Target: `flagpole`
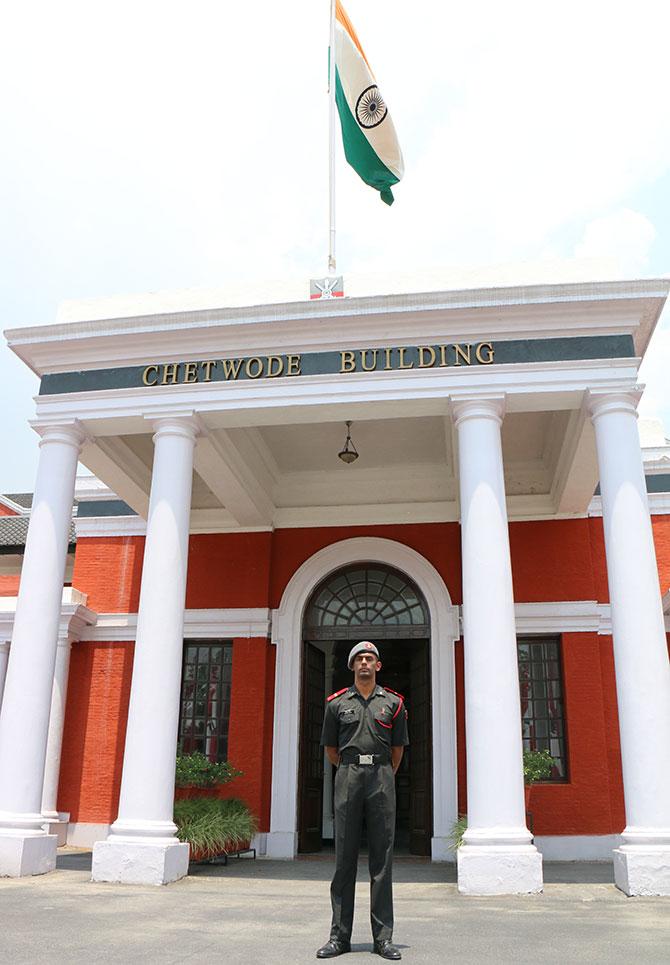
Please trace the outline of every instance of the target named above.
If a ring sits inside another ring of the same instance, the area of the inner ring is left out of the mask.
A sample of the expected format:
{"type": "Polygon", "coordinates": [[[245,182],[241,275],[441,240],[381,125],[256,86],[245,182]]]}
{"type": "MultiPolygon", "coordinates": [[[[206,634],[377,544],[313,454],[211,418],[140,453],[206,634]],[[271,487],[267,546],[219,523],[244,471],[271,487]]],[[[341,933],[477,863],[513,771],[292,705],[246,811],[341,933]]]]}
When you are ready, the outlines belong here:
{"type": "Polygon", "coordinates": [[[336,0],[330,0],[330,34],[329,57],[329,240],[328,273],[336,273],[336,238],[335,215],[335,159],[336,87],[335,40],[335,26],[336,0]]]}

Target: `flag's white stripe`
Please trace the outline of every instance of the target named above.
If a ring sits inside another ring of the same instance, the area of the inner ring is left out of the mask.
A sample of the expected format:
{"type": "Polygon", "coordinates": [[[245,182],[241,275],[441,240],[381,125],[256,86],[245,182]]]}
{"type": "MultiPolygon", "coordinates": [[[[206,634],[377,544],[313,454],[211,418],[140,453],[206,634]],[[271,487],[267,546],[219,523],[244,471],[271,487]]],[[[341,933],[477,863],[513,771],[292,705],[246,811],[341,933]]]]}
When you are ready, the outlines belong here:
{"type": "MultiPolygon", "coordinates": [[[[352,114],[356,117],[356,104],[359,96],[367,88],[375,83],[375,79],[349,34],[338,20],[336,24],[336,62],[344,94],[352,114]]],[[[378,127],[360,129],[382,162],[396,177],[401,178],[404,172],[403,160],[394,126],[389,113],[378,127]]]]}

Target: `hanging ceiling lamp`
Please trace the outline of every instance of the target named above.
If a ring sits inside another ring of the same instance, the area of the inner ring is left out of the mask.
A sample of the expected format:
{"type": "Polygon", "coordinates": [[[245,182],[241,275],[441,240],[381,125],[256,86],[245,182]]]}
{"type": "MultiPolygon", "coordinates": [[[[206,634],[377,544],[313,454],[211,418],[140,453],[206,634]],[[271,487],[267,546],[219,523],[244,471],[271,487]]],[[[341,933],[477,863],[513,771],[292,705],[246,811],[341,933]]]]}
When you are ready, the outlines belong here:
{"type": "Polygon", "coordinates": [[[345,463],[350,464],[354,462],[359,456],[359,455],[351,438],[350,430],[351,426],[351,421],[346,421],[347,433],[344,448],[338,453],[338,457],[345,463]]]}

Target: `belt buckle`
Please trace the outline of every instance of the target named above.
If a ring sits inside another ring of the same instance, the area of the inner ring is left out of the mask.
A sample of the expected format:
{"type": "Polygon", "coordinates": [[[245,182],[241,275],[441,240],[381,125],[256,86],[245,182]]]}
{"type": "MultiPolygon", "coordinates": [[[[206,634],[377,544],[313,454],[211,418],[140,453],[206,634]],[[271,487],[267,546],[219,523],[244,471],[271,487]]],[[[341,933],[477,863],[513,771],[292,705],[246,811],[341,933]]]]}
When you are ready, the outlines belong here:
{"type": "Polygon", "coordinates": [[[359,759],[358,762],[361,765],[374,765],[374,755],[370,754],[358,754],[359,759]]]}

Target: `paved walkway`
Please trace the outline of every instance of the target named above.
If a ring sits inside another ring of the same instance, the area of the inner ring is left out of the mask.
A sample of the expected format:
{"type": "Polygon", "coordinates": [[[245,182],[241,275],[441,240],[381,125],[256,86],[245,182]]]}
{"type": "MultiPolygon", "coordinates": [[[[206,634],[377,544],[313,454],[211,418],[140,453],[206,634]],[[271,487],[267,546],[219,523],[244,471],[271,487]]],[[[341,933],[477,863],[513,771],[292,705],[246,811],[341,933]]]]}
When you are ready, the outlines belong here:
{"type": "MultiPolygon", "coordinates": [[[[0,961],[3,965],[93,963],[141,964],[199,962],[287,965],[315,961],[314,951],[328,937],[331,858],[285,862],[243,859],[231,861],[227,867],[197,866],[189,878],[165,888],[92,884],[90,880],[90,853],[60,853],[57,871],[50,875],[16,880],[0,879],[0,961]]],[[[670,963],[670,899],[627,898],[612,885],[612,865],[545,863],[545,892],[535,897],[467,898],[457,895],[454,867],[401,858],[395,866],[396,940],[403,952],[403,961],[417,965],[442,963],[512,965],[595,963],[670,963]]],[[[368,956],[371,948],[367,918],[368,901],[365,868],[361,864],[357,894],[358,913],[351,955],[341,957],[343,965],[379,961],[368,956]]]]}

